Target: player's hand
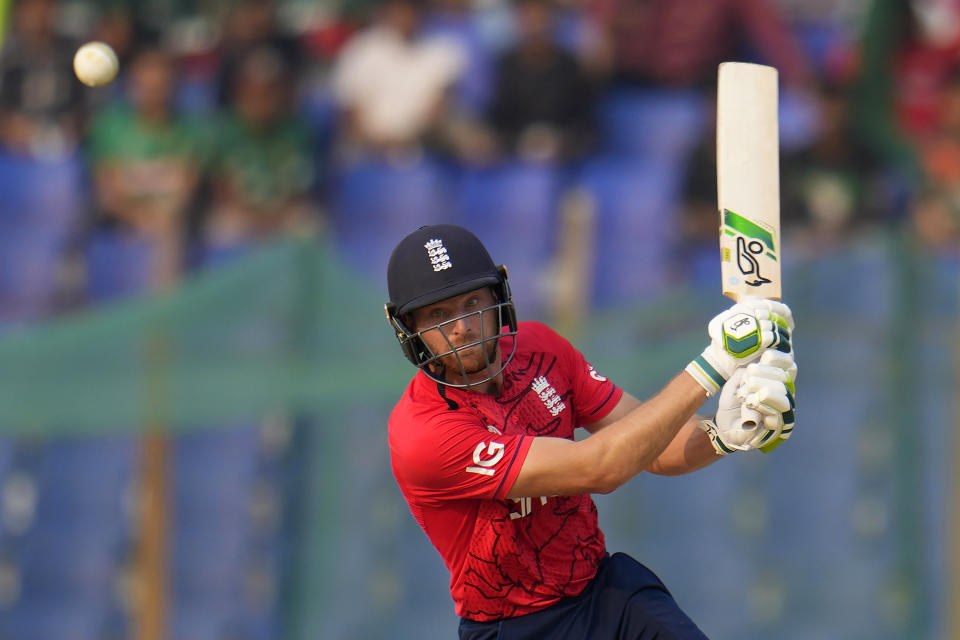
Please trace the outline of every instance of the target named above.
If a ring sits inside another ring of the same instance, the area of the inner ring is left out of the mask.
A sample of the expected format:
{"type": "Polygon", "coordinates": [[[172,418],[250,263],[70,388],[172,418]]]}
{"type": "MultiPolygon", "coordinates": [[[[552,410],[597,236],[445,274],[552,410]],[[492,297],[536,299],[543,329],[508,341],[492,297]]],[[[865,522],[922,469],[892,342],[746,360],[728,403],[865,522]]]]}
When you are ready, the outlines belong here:
{"type": "Polygon", "coordinates": [[[700,423],[699,427],[706,432],[714,448],[718,455],[726,455],[737,450],[747,450],[753,447],[748,443],[756,436],[759,423],[763,422],[763,415],[757,411],[746,407],[738,394],[746,369],[742,367],[736,369],[729,380],[723,385],[718,402],[717,412],[713,420],[705,420],[700,423]]]}
{"type": "Polygon", "coordinates": [[[737,391],[737,397],[742,400],[744,411],[755,411],[763,417],[758,423],[758,430],[749,443],[767,453],[790,437],[795,423],[795,402],[797,366],[792,353],[787,354],[768,349],[757,363],[752,363],[746,367],[737,391]]]}
{"type": "Polygon", "coordinates": [[[757,362],[744,367],[738,367],[724,386],[719,397],[717,413],[713,421],[708,420],[701,423],[700,428],[706,432],[718,454],[725,455],[734,451],[759,448],[767,452],[789,437],[794,425],[794,398],[797,369],[792,352],[788,354],[768,349],[757,362]]]}
{"type": "Polygon", "coordinates": [[[736,368],[758,359],[765,349],[771,348],[789,354],[792,349],[790,340],[793,323],[792,314],[787,306],[781,303],[755,298],[745,298],[744,302],[737,303],[711,320],[707,329],[712,342],[700,355],[686,367],[686,371],[703,387],[708,397],[713,395],[733,373],[736,368]]]}
{"type": "Polygon", "coordinates": [[[795,324],[791,309],[784,303],[778,301],[752,296],[744,296],[737,304],[746,306],[753,310],[759,316],[770,315],[777,316],[783,320],[791,333],[795,330],[795,324]]]}

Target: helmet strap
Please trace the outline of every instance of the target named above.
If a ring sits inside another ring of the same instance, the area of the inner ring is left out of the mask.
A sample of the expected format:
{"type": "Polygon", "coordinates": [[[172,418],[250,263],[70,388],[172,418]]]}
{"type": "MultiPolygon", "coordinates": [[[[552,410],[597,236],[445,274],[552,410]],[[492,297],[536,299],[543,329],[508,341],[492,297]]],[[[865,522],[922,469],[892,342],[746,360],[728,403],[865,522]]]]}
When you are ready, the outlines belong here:
{"type": "Polygon", "coordinates": [[[446,385],[438,381],[437,382],[437,389],[439,394],[446,403],[447,403],[449,410],[455,411],[459,409],[459,405],[453,400],[447,397],[446,390],[446,385]]]}

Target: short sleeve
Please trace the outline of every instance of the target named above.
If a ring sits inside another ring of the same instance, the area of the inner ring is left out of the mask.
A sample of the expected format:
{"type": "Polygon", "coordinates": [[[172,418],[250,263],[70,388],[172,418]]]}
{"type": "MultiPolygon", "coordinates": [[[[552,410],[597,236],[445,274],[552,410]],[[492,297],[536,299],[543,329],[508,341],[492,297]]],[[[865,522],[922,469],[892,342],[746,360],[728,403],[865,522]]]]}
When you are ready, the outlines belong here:
{"type": "Polygon", "coordinates": [[[409,493],[424,502],[439,502],[456,499],[504,499],[518,476],[532,439],[522,435],[503,435],[485,428],[475,421],[456,415],[435,416],[425,428],[419,429],[416,439],[391,445],[394,468],[409,493]]]}
{"type": "Polygon", "coordinates": [[[578,425],[587,425],[602,419],[616,407],[623,395],[623,391],[606,377],[602,375],[589,363],[580,352],[575,351],[576,357],[574,385],[578,425]]]}
{"type": "Polygon", "coordinates": [[[549,329],[555,344],[555,349],[566,365],[572,384],[577,426],[592,424],[603,418],[614,409],[623,395],[623,391],[605,376],[598,372],[569,341],[549,329]]]}

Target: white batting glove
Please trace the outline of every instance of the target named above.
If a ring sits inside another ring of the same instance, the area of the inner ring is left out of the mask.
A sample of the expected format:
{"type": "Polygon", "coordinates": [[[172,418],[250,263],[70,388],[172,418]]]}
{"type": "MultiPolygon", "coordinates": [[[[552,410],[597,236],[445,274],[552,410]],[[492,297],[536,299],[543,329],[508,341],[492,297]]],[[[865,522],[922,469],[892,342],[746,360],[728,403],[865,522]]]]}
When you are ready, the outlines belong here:
{"type": "Polygon", "coordinates": [[[791,309],[784,303],[778,301],[752,296],[746,296],[737,303],[751,308],[758,315],[772,314],[779,317],[785,321],[787,327],[792,333],[795,329],[795,324],[791,309]]]}
{"type": "Polygon", "coordinates": [[[750,443],[756,436],[759,424],[763,421],[764,416],[756,410],[746,407],[737,393],[740,388],[746,369],[742,367],[736,369],[729,380],[723,385],[718,402],[717,412],[713,420],[703,420],[698,427],[706,432],[717,454],[726,455],[738,450],[747,450],[753,448],[750,443]]]}
{"type": "Polygon", "coordinates": [[[766,453],[790,437],[794,424],[794,398],[797,367],[792,353],[783,353],[768,348],[758,361],[745,367],[738,367],[722,389],[715,419],[703,421],[699,426],[707,433],[717,453],[722,456],[738,450],[761,449],[766,453]]]}
{"type": "Polygon", "coordinates": [[[711,339],[710,345],[684,369],[705,389],[707,397],[713,396],[730,377],[737,367],[755,361],[768,347],[789,354],[792,349],[790,341],[792,314],[787,306],[781,303],[753,298],[745,298],[746,302],[739,302],[712,319],[708,326],[708,333],[711,339]]]}
{"type": "Polygon", "coordinates": [[[744,410],[756,411],[763,417],[758,423],[757,433],[750,439],[749,444],[753,447],[768,452],[791,436],[795,420],[795,383],[797,372],[797,367],[792,354],[783,354],[772,350],[765,353],[758,362],[747,366],[737,389],[737,397],[742,400],[744,410]]]}

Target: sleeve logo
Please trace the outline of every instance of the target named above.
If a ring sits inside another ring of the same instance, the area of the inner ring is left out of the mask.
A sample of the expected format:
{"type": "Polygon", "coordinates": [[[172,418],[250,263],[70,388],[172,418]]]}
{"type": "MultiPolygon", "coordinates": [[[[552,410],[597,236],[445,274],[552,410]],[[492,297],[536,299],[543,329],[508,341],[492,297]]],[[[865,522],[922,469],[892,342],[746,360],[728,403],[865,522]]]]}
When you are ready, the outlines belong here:
{"type": "Polygon", "coordinates": [[[493,476],[495,472],[494,466],[503,458],[505,445],[501,443],[494,442],[490,442],[489,445],[485,442],[480,442],[473,451],[473,462],[474,466],[467,466],[465,471],[482,475],[493,476]]]}
{"type": "Polygon", "coordinates": [[[607,377],[601,375],[597,372],[593,366],[588,363],[588,369],[590,377],[599,382],[605,382],[608,380],[607,377]]]}

